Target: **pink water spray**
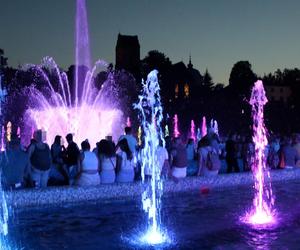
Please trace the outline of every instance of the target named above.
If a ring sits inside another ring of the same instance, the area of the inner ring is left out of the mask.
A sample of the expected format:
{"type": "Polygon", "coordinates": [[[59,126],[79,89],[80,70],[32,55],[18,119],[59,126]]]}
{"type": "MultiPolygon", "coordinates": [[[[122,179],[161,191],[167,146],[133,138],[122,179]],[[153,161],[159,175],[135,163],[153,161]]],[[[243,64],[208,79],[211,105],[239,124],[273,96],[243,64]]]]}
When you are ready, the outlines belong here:
{"type": "Polygon", "coordinates": [[[264,106],[268,101],[266,97],[265,92],[262,81],[258,80],[260,81],[255,82],[252,92],[250,102],[252,106],[253,130],[253,142],[255,146],[255,150],[254,163],[252,167],[252,170],[254,178],[255,197],[254,197],[252,210],[248,213],[246,215],[244,219],[247,222],[256,225],[269,224],[275,222],[275,211],[273,208],[274,202],[274,198],[272,193],[271,182],[265,179],[267,178],[270,179],[270,174],[266,166],[265,149],[268,143],[266,135],[266,129],[264,123],[264,106]]]}
{"type": "Polygon", "coordinates": [[[178,116],[176,113],[173,119],[174,123],[174,127],[173,132],[174,138],[178,138],[176,137],[180,136],[180,134],[178,126],[178,116]]]}

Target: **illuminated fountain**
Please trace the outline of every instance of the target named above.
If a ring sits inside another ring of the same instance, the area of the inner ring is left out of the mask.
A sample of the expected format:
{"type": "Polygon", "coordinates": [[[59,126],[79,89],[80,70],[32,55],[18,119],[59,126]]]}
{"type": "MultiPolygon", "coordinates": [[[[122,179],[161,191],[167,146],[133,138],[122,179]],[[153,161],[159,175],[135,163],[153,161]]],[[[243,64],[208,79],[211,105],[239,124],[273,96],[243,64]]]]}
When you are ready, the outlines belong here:
{"type": "Polygon", "coordinates": [[[174,138],[176,138],[180,136],[180,134],[178,124],[178,116],[179,115],[175,114],[173,120],[174,127],[173,130],[173,134],[174,138]]]}
{"type": "Polygon", "coordinates": [[[254,178],[255,196],[253,202],[253,206],[250,212],[249,212],[241,219],[245,222],[255,225],[260,225],[271,224],[275,222],[275,210],[273,209],[274,201],[270,179],[270,174],[266,166],[265,148],[268,143],[266,135],[266,129],[264,123],[264,106],[268,101],[266,97],[265,92],[262,81],[256,81],[254,87],[253,86],[250,102],[252,106],[253,128],[253,141],[255,146],[255,150],[254,163],[252,167],[252,170],[254,178]],[[266,182],[266,177],[268,179],[266,182]]]}
{"type": "Polygon", "coordinates": [[[191,137],[194,141],[195,142],[196,142],[196,138],[195,125],[194,120],[191,120],[190,135],[190,139],[191,137]]]}
{"type": "Polygon", "coordinates": [[[169,136],[169,129],[168,125],[165,125],[165,130],[164,135],[165,137],[169,136]]]}
{"type": "Polygon", "coordinates": [[[56,135],[60,135],[64,136],[68,133],[73,133],[75,141],[80,142],[88,138],[93,147],[99,139],[103,138],[107,135],[113,135],[115,140],[122,132],[122,113],[119,109],[119,100],[114,96],[118,96],[112,90],[112,85],[114,81],[112,72],[109,73],[107,81],[103,83],[100,92],[94,85],[95,74],[100,70],[106,70],[107,65],[104,61],[98,60],[92,68],[91,65],[87,14],[85,0],[77,0],[76,19],[76,48],[75,83],[71,89],[66,73],[61,71],[53,59],[49,57],[43,58],[41,65],[27,65],[26,67],[34,71],[36,80],[47,84],[47,88],[31,87],[29,92],[30,96],[30,105],[24,116],[26,123],[25,131],[29,131],[33,128],[44,129],[47,133],[47,142],[52,143],[56,135]]]}
{"type": "Polygon", "coordinates": [[[160,92],[157,76],[158,71],[154,70],[148,74],[146,83],[142,82],[143,86],[142,92],[139,98],[139,102],[133,106],[139,110],[142,125],[144,146],[140,153],[140,159],[142,159],[141,173],[143,184],[145,181],[145,169],[148,168],[151,174],[151,180],[144,184],[145,189],[142,196],[143,209],[147,212],[148,218],[148,225],[147,232],[141,236],[140,242],[151,245],[160,244],[168,241],[168,236],[163,231],[161,227],[161,217],[160,213],[161,203],[161,198],[163,191],[163,185],[161,177],[161,170],[159,165],[157,152],[161,142],[164,145],[165,144],[161,127],[161,123],[163,118],[163,110],[161,105],[160,92]]]}
{"type": "Polygon", "coordinates": [[[203,116],[202,121],[201,131],[201,135],[202,137],[206,136],[207,132],[207,129],[206,118],[207,117],[203,116]]]}
{"type": "MultiPolygon", "coordinates": [[[[7,241],[8,229],[8,217],[9,213],[8,212],[8,208],[5,196],[5,194],[2,188],[2,183],[1,178],[2,174],[1,171],[2,171],[0,167],[0,169],[0,249],[10,249],[10,248],[7,241]]],[[[1,84],[2,80],[0,74],[0,115],[2,115],[2,103],[6,94],[6,91],[3,91],[1,84]]],[[[1,149],[2,153],[1,157],[5,157],[3,151],[5,150],[4,141],[4,136],[5,138],[4,131],[4,126],[2,126],[2,132],[1,137],[2,135],[1,142],[1,149]]]]}

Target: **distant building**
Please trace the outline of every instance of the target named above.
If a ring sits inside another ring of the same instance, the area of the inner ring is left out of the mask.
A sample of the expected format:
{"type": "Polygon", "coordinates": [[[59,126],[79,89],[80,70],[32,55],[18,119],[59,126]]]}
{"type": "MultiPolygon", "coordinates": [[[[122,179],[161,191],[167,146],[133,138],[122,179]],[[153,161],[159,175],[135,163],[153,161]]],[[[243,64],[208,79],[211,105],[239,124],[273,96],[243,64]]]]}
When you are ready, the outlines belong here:
{"type": "Polygon", "coordinates": [[[268,100],[272,102],[276,101],[284,103],[286,103],[290,100],[292,93],[291,88],[290,86],[270,85],[266,85],[265,87],[266,93],[268,100]]]}
{"type": "Polygon", "coordinates": [[[133,74],[136,78],[139,78],[140,72],[140,46],[138,38],[138,36],[121,35],[119,32],[116,47],[116,63],[115,68],[118,70],[124,69],[124,70],[128,71],[133,74]]]}
{"type": "Polygon", "coordinates": [[[203,83],[203,78],[199,71],[193,68],[193,64],[191,62],[191,57],[190,57],[188,65],[186,66],[182,61],[177,63],[173,64],[171,70],[171,79],[173,92],[172,96],[173,95],[170,99],[171,103],[174,100],[182,101],[183,100],[189,101],[195,97],[199,93],[199,89],[200,89],[203,83]]]}

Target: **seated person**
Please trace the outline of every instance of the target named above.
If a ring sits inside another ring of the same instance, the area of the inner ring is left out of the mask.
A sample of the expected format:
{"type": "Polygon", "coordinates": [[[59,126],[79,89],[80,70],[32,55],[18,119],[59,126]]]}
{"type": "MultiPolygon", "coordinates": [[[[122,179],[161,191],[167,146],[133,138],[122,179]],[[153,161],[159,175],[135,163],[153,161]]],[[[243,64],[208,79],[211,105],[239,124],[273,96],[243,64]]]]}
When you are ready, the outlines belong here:
{"type": "Polygon", "coordinates": [[[116,159],[115,148],[112,142],[107,140],[101,140],[99,144],[98,150],[99,168],[101,183],[103,184],[114,183],[116,177],[115,173],[116,165],[116,159]]]}
{"type": "Polygon", "coordinates": [[[95,153],[90,151],[90,145],[87,139],[81,143],[81,145],[82,151],[80,155],[79,164],[79,171],[75,181],[76,186],[94,186],[100,184],[100,180],[98,170],[98,159],[95,153]]]}
{"type": "Polygon", "coordinates": [[[24,177],[26,173],[27,169],[27,163],[28,157],[26,153],[21,149],[20,140],[17,135],[13,134],[11,136],[11,140],[8,145],[7,151],[2,153],[1,165],[3,177],[4,186],[7,188],[20,188],[24,186],[24,177]]]}
{"type": "Polygon", "coordinates": [[[133,154],[130,149],[128,143],[126,139],[121,139],[118,144],[119,150],[117,154],[117,182],[133,182],[134,180],[135,173],[134,169],[135,165],[134,158],[133,154]]]}

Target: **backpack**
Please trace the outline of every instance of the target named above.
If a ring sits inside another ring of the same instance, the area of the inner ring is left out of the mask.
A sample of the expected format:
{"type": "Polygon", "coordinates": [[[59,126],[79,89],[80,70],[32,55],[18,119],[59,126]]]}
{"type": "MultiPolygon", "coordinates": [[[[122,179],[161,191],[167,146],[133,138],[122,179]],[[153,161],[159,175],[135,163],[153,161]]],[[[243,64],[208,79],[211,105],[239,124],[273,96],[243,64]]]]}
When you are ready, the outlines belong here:
{"type": "Polygon", "coordinates": [[[206,165],[209,170],[220,170],[221,166],[221,162],[219,158],[219,156],[217,152],[214,151],[216,150],[212,150],[208,152],[206,165]]]}

